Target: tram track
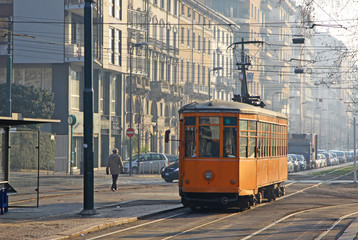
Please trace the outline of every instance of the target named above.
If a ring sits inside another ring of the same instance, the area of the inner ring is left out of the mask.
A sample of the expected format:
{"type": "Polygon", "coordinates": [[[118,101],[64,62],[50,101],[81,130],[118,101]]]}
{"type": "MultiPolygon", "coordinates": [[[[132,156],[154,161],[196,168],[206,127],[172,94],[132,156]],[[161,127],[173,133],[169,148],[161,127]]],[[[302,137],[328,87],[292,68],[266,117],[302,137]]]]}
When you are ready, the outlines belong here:
{"type": "MultiPolygon", "coordinates": [[[[308,190],[316,188],[323,184],[331,182],[344,177],[351,173],[348,173],[343,175],[334,177],[329,179],[322,180],[321,182],[312,184],[302,189],[297,190],[291,193],[277,199],[273,202],[265,202],[247,210],[233,213],[213,219],[207,222],[198,224],[197,226],[189,226],[186,228],[179,231],[174,232],[165,234],[165,237],[159,237],[154,239],[166,240],[179,238],[186,234],[202,229],[211,225],[217,224],[223,221],[245,213],[246,214],[253,210],[275,203],[277,201],[281,201],[307,191],[308,190]]],[[[313,214],[314,212],[332,208],[333,209],[337,208],[338,205],[333,205],[313,207],[308,209],[304,209],[286,213],[285,216],[275,220],[271,223],[266,225],[247,235],[242,237],[241,239],[250,239],[261,234],[271,229],[275,226],[282,224],[291,219],[298,216],[309,213],[309,214],[313,214]]],[[[168,220],[172,220],[178,217],[186,217],[193,213],[190,211],[185,211],[178,214],[157,219],[153,221],[149,221],[145,223],[125,228],[120,229],[120,230],[108,233],[91,238],[87,239],[99,239],[103,238],[120,233],[122,233],[136,229],[158,223],[162,221],[168,220]]],[[[353,213],[343,215],[332,224],[326,231],[322,232],[315,240],[319,240],[324,237],[342,221],[352,216],[358,215],[358,211],[353,213]]],[[[325,174],[334,173],[336,170],[348,168],[344,166],[338,169],[335,169],[325,174]]],[[[358,205],[357,203],[350,203],[344,204],[338,206],[343,206],[358,205]]],[[[299,183],[299,181],[295,182],[289,183],[284,186],[289,187],[296,183],[299,183]]],[[[314,176],[315,179],[317,176],[314,176]]]]}

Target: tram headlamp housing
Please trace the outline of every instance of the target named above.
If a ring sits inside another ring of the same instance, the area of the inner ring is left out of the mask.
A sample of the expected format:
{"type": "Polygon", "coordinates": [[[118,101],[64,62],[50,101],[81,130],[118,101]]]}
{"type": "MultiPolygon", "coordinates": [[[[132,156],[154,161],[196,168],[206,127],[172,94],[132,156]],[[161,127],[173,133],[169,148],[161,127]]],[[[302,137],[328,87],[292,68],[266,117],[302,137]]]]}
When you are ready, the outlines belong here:
{"type": "Polygon", "coordinates": [[[211,171],[206,171],[205,174],[205,179],[208,180],[208,181],[213,179],[213,175],[211,171]]]}

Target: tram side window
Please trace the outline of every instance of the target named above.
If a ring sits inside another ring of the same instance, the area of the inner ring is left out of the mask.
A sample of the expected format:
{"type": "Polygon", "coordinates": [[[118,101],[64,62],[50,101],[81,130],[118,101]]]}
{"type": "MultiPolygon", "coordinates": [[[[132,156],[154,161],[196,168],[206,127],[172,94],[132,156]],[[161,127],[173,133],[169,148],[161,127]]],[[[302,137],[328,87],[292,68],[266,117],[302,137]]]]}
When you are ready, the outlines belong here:
{"type": "Polygon", "coordinates": [[[237,118],[235,117],[224,117],[224,121],[223,138],[223,143],[224,157],[234,158],[237,157],[237,128],[235,127],[225,127],[228,126],[236,126],[237,124],[237,118]]]}
{"type": "Polygon", "coordinates": [[[220,136],[219,117],[199,117],[199,157],[219,157],[220,155],[220,136]]]}
{"type": "Polygon", "coordinates": [[[247,157],[248,149],[248,143],[247,138],[248,132],[247,134],[248,125],[248,121],[246,120],[240,120],[240,157],[246,158],[247,157]]]}

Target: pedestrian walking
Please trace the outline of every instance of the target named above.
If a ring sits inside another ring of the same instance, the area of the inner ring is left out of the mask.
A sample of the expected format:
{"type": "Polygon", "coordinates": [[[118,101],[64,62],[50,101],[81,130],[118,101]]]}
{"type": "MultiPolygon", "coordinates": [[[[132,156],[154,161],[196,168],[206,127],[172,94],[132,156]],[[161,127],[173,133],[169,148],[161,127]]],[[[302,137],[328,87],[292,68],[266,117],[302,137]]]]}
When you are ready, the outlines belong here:
{"type": "Polygon", "coordinates": [[[112,154],[109,156],[106,171],[106,172],[108,176],[110,172],[112,176],[112,184],[111,189],[112,191],[116,191],[117,189],[117,181],[119,173],[123,173],[124,166],[122,160],[122,159],[117,148],[115,148],[112,150],[112,154]]]}

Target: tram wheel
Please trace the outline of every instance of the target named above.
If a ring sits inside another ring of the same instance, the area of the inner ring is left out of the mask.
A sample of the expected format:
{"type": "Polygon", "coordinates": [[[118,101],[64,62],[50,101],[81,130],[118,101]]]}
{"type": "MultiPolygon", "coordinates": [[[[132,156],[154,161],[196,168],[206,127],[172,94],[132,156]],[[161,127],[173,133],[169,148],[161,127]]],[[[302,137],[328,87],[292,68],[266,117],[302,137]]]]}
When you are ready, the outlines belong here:
{"type": "Polygon", "coordinates": [[[285,194],[285,187],[283,186],[280,187],[281,192],[281,196],[284,196],[285,194]]]}
{"type": "Polygon", "coordinates": [[[258,204],[261,204],[263,200],[263,194],[260,190],[256,195],[256,200],[258,204]]]}

